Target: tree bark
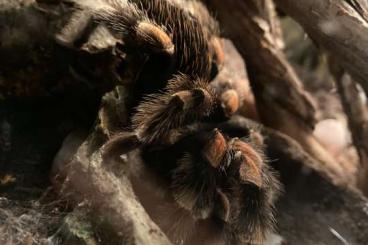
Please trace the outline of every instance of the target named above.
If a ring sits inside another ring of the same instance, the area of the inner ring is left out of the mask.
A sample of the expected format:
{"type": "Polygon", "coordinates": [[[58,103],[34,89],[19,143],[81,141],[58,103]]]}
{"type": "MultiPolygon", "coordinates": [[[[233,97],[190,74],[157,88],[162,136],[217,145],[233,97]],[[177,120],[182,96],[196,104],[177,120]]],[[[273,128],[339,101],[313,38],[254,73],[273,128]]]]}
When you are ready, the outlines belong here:
{"type": "Polygon", "coordinates": [[[135,196],[130,182],[125,174],[117,176],[111,171],[101,166],[102,163],[98,153],[89,156],[88,149],[88,142],[80,147],[77,154],[77,158],[71,162],[71,167],[65,185],[76,194],[77,200],[82,197],[88,202],[99,217],[107,222],[108,226],[103,226],[107,233],[111,229],[115,237],[116,242],[123,244],[141,245],[148,244],[172,244],[160,229],[150,218],[135,196]]]}
{"type": "Polygon", "coordinates": [[[360,88],[356,82],[337,64],[336,59],[330,58],[330,69],[335,78],[335,82],[339,93],[344,110],[346,114],[354,145],[358,153],[360,162],[360,170],[358,171],[357,182],[358,187],[367,195],[368,193],[368,145],[365,143],[368,138],[368,113],[366,105],[362,98],[361,93],[364,91],[359,91],[360,88]]]}
{"type": "Polygon", "coordinates": [[[277,19],[273,2],[270,0],[249,0],[245,1],[231,0],[227,1],[217,0],[206,1],[208,5],[213,11],[219,20],[226,36],[230,37],[241,54],[245,59],[249,73],[251,85],[255,96],[257,108],[262,121],[267,126],[279,130],[297,140],[305,149],[309,153],[323,164],[326,168],[337,176],[344,182],[346,181],[344,170],[313,136],[312,130],[316,121],[314,104],[309,94],[305,91],[301,82],[294,70],[287,60],[283,51],[283,43],[281,37],[279,23],[277,19]]]}
{"type": "Polygon", "coordinates": [[[96,223],[101,220],[105,225],[101,225],[102,232],[110,234],[114,237],[107,237],[105,243],[111,243],[111,239],[118,244],[142,245],[147,244],[160,244],[167,245],[172,244],[161,230],[151,219],[135,195],[129,176],[129,165],[139,161],[132,156],[128,156],[117,163],[107,163],[102,160],[100,150],[102,145],[110,133],[122,122],[126,121],[126,114],[120,114],[116,112],[124,112],[126,108],[124,102],[125,95],[123,91],[119,91],[119,87],[113,91],[105,95],[102,100],[102,104],[95,129],[82,144],[77,151],[70,162],[64,162],[64,165],[57,160],[58,166],[54,166],[54,182],[57,186],[62,184],[62,194],[76,203],[87,203],[100,219],[96,223]]]}
{"type": "Polygon", "coordinates": [[[311,38],[320,46],[333,54],[338,60],[341,65],[352,75],[354,79],[361,84],[365,92],[368,93],[368,83],[367,79],[368,75],[368,20],[367,16],[368,4],[366,0],[335,0],[331,1],[311,0],[300,1],[290,0],[275,0],[277,6],[294,19],[300,24],[311,38]]]}

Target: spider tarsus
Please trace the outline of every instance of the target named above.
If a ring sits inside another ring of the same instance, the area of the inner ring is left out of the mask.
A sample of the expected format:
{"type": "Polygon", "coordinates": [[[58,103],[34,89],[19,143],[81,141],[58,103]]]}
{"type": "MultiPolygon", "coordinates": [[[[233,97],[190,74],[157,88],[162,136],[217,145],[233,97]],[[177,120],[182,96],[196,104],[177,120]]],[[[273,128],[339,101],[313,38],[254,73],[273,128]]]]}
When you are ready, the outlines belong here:
{"type": "Polygon", "coordinates": [[[238,93],[234,89],[230,89],[221,94],[221,98],[220,96],[221,102],[221,106],[223,109],[226,116],[229,117],[235,114],[238,110],[240,105],[238,93]]]}
{"type": "Polygon", "coordinates": [[[175,53],[175,48],[171,38],[163,29],[156,25],[152,23],[148,22],[141,22],[137,25],[135,33],[136,38],[140,45],[150,52],[155,53],[164,53],[171,56],[175,53]]]}
{"type": "Polygon", "coordinates": [[[223,68],[225,60],[225,54],[223,48],[223,44],[220,37],[214,36],[210,39],[210,47],[212,54],[214,64],[217,66],[217,70],[219,71],[223,68]]]}
{"type": "Polygon", "coordinates": [[[263,164],[263,160],[256,150],[249,144],[243,141],[236,139],[233,144],[233,151],[241,153],[241,158],[236,160],[240,161],[239,174],[240,180],[247,183],[251,183],[260,188],[262,187],[262,182],[261,168],[263,164]]]}
{"type": "Polygon", "coordinates": [[[180,91],[172,95],[172,98],[169,104],[170,105],[174,104],[176,105],[180,105],[182,111],[187,111],[193,109],[197,107],[204,107],[202,106],[208,104],[211,99],[210,98],[210,94],[205,90],[201,88],[196,88],[198,89],[180,91]]]}
{"type": "Polygon", "coordinates": [[[202,154],[205,160],[214,168],[219,168],[226,154],[227,148],[227,143],[224,137],[218,129],[216,127],[211,133],[211,137],[210,137],[205,145],[202,150],[202,154]]]}

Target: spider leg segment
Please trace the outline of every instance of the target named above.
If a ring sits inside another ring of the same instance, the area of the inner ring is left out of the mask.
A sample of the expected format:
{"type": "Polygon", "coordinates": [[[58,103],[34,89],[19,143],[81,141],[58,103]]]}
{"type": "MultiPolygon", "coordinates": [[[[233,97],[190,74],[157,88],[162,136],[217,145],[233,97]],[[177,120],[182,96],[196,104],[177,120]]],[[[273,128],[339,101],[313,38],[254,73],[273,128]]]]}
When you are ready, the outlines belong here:
{"type": "Polygon", "coordinates": [[[240,104],[238,93],[233,89],[229,89],[221,94],[220,101],[221,99],[221,106],[223,109],[226,116],[230,117],[230,116],[235,114],[238,111],[240,104]]]}
{"type": "Polygon", "coordinates": [[[163,53],[169,55],[174,55],[174,45],[170,36],[164,28],[156,24],[153,20],[148,18],[144,11],[138,8],[136,4],[127,1],[81,0],[74,0],[76,7],[82,9],[75,12],[70,21],[57,37],[57,41],[63,45],[81,48],[88,40],[95,29],[101,25],[107,28],[118,40],[122,39],[127,47],[140,49],[142,52],[151,53],[163,53]]]}
{"type": "Polygon", "coordinates": [[[227,148],[227,144],[226,140],[222,134],[221,134],[217,128],[213,132],[212,139],[206,144],[202,150],[203,158],[207,160],[213,168],[219,168],[226,154],[227,148]]]}
{"type": "Polygon", "coordinates": [[[170,131],[173,129],[182,127],[192,122],[207,116],[211,113],[214,103],[214,94],[208,84],[200,81],[192,82],[187,75],[181,75],[175,77],[168,85],[166,92],[160,94],[156,94],[148,96],[145,101],[140,104],[137,108],[137,112],[133,117],[133,124],[141,141],[147,144],[157,143],[160,144],[160,140],[166,141],[169,136],[170,131]]]}

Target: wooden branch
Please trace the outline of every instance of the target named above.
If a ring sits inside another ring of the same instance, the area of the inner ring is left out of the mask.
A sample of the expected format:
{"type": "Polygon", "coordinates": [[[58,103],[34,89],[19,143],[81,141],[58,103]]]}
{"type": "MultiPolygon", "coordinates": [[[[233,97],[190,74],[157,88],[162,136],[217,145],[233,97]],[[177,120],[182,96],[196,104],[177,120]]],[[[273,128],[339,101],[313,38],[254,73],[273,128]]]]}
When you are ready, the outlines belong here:
{"type": "Polygon", "coordinates": [[[360,165],[361,170],[358,171],[358,187],[366,194],[368,194],[368,146],[367,142],[368,136],[368,113],[366,105],[364,101],[362,101],[362,91],[360,91],[357,83],[339,66],[334,58],[330,56],[330,69],[335,78],[335,82],[341,99],[344,110],[346,114],[354,145],[358,153],[361,166],[360,165]]]}
{"type": "Polygon", "coordinates": [[[117,238],[119,243],[126,244],[171,244],[167,238],[161,231],[159,227],[151,220],[139,202],[137,201],[128,178],[124,175],[118,177],[113,172],[106,169],[101,165],[101,158],[98,153],[89,156],[88,142],[82,145],[78,151],[76,160],[72,161],[66,184],[68,190],[72,189],[78,201],[82,196],[91,206],[101,219],[108,221],[109,227],[117,238]]]}
{"type": "Polygon", "coordinates": [[[206,1],[220,22],[225,35],[230,37],[241,54],[245,58],[250,78],[251,85],[254,93],[259,114],[263,123],[267,126],[278,130],[290,136],[298,141],[304,148],[309,153],[323,164],[333,173],[343,179],[345,178],[345,171],[312,135],[312,129],[315,123],[315,109],[314,104],[309,95],[304,89],[300,80],[286,58],[282,50],[282,42],[278,20],[277,20],[273,3],[271,0],[249,0],[245,1],[231,0],[227,1],[219,0],[206,1]]]}
{"type": "MultiPolygon", "coordinates": [[[[256,94],[257,104],[275,104],[286,109],[291,114],[300,119],[304,125],[313,128],[315,121],[315,108],[309,96],[304,90],[300,81],[293,69],[287,61],[282,51],[283,43],[280,32],[279,23],[275,17],[274,7],[272,1],[266,0],[237,1],[233,0],[228,1],[214,0],[207,3],[213,10],[223,26],[224,33],[230,37],[239,51],[245,59],[248,69],[252,84],[256,94]]],[[[260,110],[261,117],[266,117],[267,112],[260,110]]]]}
{"type": "Polygon", "coordinates": [[[366,0],[335,0],[331,1],[311,0],[300,1],[290,0],[274,0],[281,9],[297,21],[305,30],[312,39],[319,45],[334,55],[345,69],[352,75],[354,79],[361,84],[366,93],[368,93],[368,36],[368,20],[367,16],[368,4],[366,0]]]}
{"type": "Polygon", "coordinates": [[[126,114],[125,101],[126,95],[123,89],[119,87],[105,95],[102,99],[100,111],[95,129],[81,145],[70,162],[68,158],[65,158],[65,153],[68,157],[74,150],[69,148],[75,148],[76,143],[81,142],[74,137],[67,137],[66,142],[54,162],[53,174],[54,186],[58,187],[62,183],[61,193],[70,201],[78,204],[83,202],[87,204],[104,224],[100,226],[105,234],[110,234],[114,237],[107,237],[105,243],[112,243],[112,239],[118,244],[132,244],[136,245],[151,244],[172,244],[161,230],[151,219],[137,198],[128,175],[129,164],[134,163],[138,160],[131,156],[126,157],[123,163],[119,162],[119,164],[113,163],[106,164],[101,157],[100,150],[107,137],[111,134],[111,130],[115,130],[121,123],[126,121],[126,114]]]}
{"type": "MultiPolygon", "coordinates": [[[[0,1],[0,85],[0,98],[30,97],[53,96],[57,94],[74,92],[78,90],[96,91],[101,94],[112,89],[114,85],[115,77],[110,71],[110,65],[115,62],[108,47],[104,47],[99,53],[87,52],[82,52],[65,48],[55,43],[55,36],[67,22],[74,9],[65,2],[45,0],[41,1],[16,0],[12,1],[0,1]]],[[[111,36],[105,37],[97,34],[93,43],[103,43],[111,36]]]]}

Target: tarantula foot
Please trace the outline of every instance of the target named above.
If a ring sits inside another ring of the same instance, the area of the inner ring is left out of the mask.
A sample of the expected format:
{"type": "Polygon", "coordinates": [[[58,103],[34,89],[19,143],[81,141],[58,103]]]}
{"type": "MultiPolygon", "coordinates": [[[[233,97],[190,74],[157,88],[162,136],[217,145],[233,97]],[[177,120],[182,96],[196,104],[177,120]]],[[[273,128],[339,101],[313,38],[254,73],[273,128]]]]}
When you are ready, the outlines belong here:
{"type": "Polygon", "coordinates": [[[136,29],[136,40],[138,40],[138,43],[149,52],[158,53],[164,53],[169,55],[173,55],[175,51],[175,48],[171,38],[163,29],[156,25],[148,22],[140,22],[136,29]]]}
{"type": "Polygon", "coordinates": [[[254,149],[251,145],[238,139],[234,139],[232,143],[232,148],[235,152],[234,158],[234,162],[239,163],[239,177],[241,182],[251,184],[259,188],[261,188],[263,184],[261,169],[263,164],[263,160],[261,157],[254,149]]]}
{"type": "Polygon", "coordinates": [[[174,94],[171,99],[169,105],[170,105],[174,104],[179,106],[181,110],[186,111],[196,108],[200,107],[204,107],[208,105],[209,104],[211,99],[211,95],[205,90],[201,88],[197,88],[197,89],[181,91],[174,94]]]}
{"type": "Polygon", "coordinates": [[[253,129],[251,129],[250,132],[249,138],[250,138],[252,142],[254,142],[257,146],[261,146],[261,148],[264,144],[264,139],[262,135],[257,131],[253,129]]]}
{"type": "Polygon", "coordinates": [[[211,50],[213,54],[213,61],[216,66],[218,72],[219,71],[222,69],[225,59],[225,54],[223,48],[223,44],[220,38],[218,37],[212,37],[210,41],[210,46],[212,50],[211,50]]]}
{"type": "Polygon", "coordinates": [[[226,140],[222,134],[220,133],[218,129],[214,129],[212,133],[211,137],[207,144],[203,147],[202,154],[204,158],[205,159],[209,162],[212,167],[216,168],[220,167],[221,164],[226,154],[227,148],[227,144],[226,140]]]}
{"type": "Polygon", "coordinates": [[[122,133],[117,134],[119,135],[114,136],[102,147],[101,152],[102,158],[105,163],[108,163],[112,161],[119,161],[121,155],[129,152],[139,147],[141,143],[136,135],[132,133],[124,132],[122,133]]]}
{"type": "Polygon", "coordinates": [[[226,116],[229,117],[235,114],[238,110],[240,105],[238,93],[233,89],[230,89],[221,94],[221,98],[220,96],[221,102],[221,106],[226,116]]]}

